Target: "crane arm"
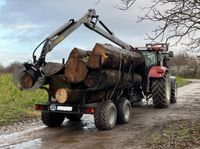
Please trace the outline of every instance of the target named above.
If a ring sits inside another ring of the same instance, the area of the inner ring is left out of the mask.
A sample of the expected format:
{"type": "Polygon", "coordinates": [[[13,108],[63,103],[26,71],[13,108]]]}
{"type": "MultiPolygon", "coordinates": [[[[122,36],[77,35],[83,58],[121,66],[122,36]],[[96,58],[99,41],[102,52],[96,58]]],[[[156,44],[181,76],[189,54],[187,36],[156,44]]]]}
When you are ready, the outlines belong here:
{"type": "Polygon", "coordinates": [[[73,19],[70,20],[55,31],[46,38],[45,41],[40,57],[37,62],[38,65],[42,65],[45,61],[46,54],[51,51],[52,51],[54,47],[60,43],[62,41],[74,31],[78,28],[83,24],[88,28],[104,37],[112,42],[116,44],[122,48],[128,50],[132,49],[132,47],[128,44],[119,39],[105,26],[101,20],[99,20],[99,16],[97,14],[96,16],[96,11],[93,9],[91,9],[80,19],[78,21],[74,21],[73,19]],[[103,28],[98,27],[97,24],[98,22],[102,27],[103,28]]]}

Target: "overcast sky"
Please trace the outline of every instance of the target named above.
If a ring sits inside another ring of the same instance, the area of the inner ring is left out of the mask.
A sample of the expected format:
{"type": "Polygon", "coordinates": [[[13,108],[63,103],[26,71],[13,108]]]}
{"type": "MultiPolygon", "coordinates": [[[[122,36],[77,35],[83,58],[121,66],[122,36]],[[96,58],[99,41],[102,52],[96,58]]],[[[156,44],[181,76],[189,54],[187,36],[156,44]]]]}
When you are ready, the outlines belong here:
{"type": "MultiPolygon", "coordinates": [[[[116,8],[112,5],[120,5],[120,0],[101,0],[101,2],[96,5],[97,0],[52,0],[0,0],[0,63],[5,66],[14,61],[18,61],[22,62],[31,59],[32,52],[36,46],[52,32],[71,18],[77,20],[85,14],[88,9],[94,8],[102,21],[106,24],[111,31],[113,31],[118,38],[134,46],[141,46],[148,42],[146,39],[146,33],[151,33],[155,26],[155,24],[148,22],[137,23],[137,16],[142,14],[140,7],[148,5],[147,0],[139,1],[127,11],[122,11],[116,8]]],[[[104,43],[108,42],[107,40],[86,28],[82,26],[68,37],[47,56],[48,61],[61,61],[62,58],[67,58],[70,51],[75,47],[91,50],[96,42],[104,43]]]]}

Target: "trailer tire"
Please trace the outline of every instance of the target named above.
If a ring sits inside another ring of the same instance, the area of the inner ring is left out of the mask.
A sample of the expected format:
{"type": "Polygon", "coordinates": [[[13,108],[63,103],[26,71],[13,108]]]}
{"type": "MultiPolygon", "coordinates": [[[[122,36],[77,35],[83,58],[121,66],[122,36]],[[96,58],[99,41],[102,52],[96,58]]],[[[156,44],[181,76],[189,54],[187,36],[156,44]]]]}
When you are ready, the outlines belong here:
{"type": "Polygon", "coordinates": [[[80,121],[81,117],[82,119],[83,114],[66,114],[66,118],[70,120],[71,121],[80,121]]]}
{"type": "Polygon", "coordinates": [[[165,77],[160,78],[156,78],[155,80],[155,77],[152,81],[152,93],[153,103],[156,109],[157,108],[167,108],[169,106],[170,102],[171,90],[171,88],[169,76],[167,73],[163,76],[165,77]]]}
{"type": "Polygon", "coordinates": [[[178,90],[177,92],[177,86],[176,79],[172,79],[174,80],[171,80],[171,92],[170,103],[176,103],[177,99],[177,94],[178,90]]]}
{"type": "Polygon", "coordinates": [[[120,124],[124,124],[129,122],[131,118],[132,114],[132,107],[130,101],[125,98],[123,98],[119,100],[117,104],[117,122],[120,124]]]}
{"type": "Polygon", "coordinates": [[[104,101],[98,104],[96,110],[95,108],[94,118],[96,127],[101,130],[109,130],[111,129],[115,126],[117,118],[117,112],[116,107],[112,101],[104,101]]]}
{"type": "Polygon", "coordinates": [[[53,113],[49,111],[42,111],[41,114],[41,118],[44,124],[49,127],[54,127],[59,126],[63,123],[65,116],[64,114],[60,113],[53,113]]]}

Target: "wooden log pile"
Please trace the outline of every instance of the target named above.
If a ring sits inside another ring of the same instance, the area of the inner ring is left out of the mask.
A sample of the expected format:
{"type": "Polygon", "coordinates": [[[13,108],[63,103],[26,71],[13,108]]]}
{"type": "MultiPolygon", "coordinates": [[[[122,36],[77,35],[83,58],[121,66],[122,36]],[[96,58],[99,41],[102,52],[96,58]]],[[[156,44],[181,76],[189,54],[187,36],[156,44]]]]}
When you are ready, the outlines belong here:
{"type": "MultiPolygon", "coordinates": [[[[93,102],[97,102],[105,99],[105,98],[109,99],[113,94],[113,89],[116,86],[121,86],[130,84],[136,82],[141,82],[141,75],[133,72],[133,70],[139,66],[144,61],[142,56],[138,53],[134,51],[130,51],[121,49],[113,46],[109,44],[104,44],[96,43],[92,51],[88,51],[76,48],[72,50],[64,67],[64,74],[59,74],[53,75],[49,77],[49,85],[50,95],[54,98],[56,102],[61,103],[80,104],[84,96],[84,90],[94,88],[90,93],[85,96],[86,102],[92,103],[93,102]]],[[[28,82],[27,87],[33,82],[23,81],[28,82]]],[[[28,76],[26,76],[26,77],[28,81],[28,76]]]]}

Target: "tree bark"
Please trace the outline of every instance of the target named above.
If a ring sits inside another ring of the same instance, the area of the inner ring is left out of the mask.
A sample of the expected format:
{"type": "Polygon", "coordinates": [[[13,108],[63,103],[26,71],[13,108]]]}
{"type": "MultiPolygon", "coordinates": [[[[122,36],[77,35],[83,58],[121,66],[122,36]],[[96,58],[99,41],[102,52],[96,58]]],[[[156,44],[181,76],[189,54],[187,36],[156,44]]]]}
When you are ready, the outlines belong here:
{"type": "Polygon", "coordinates": [[[99,91],[94,91],[86,95],[86,103],[90,103],[97,102],[104,100],[109,100],[111,96],[112,92],[112,90],[104,91],[106,90],[97,90],[99,91]]]}
{"type": "Polygon", "coordinates": [[[123,68],[128,69],[132,63],[135,67],[144,61],[143,56],[140,54],[136,52],[132,51],[130,51],[118,48],[108,44],[104,44],[96,43],[95,47],[94,47],[87,63],[87,64],[89,68],[96,69],[100,67],[99,62],[101,56],[101,61],[103,69],[104,68],[111,68],[116,69],[120,67],[120,63],[121,63],[123,59],[123,68]]]}
{"type": "MultiPolygon", "coordinates": [[[[102,80],[98,87],[98,89],[102,89],[111,87],[116,85],[118,81],[119,81],[119,85],[123,85],[128,83],[132,83],[132,74],[124,73],[123,74],[123,79],[121,76],[119,80],[119,70],[109,69],[104,69],[102,75],[97,71],[93,71],[88,75],[84,81],[85,85],[90,88],[93,87],[97,86],[97,85],[99,82],[100,77],[102,80]]],[[[134,74],[134,82],[141,83],[142,81],[142,80],[141,76],[135,73],[134,74]]]]}
{"type": "Polygon", "coordinates": [[[87,64],[86,66],[86,61],[82,59],[69,59],[66,64],[65,67],[65,75],[67,79],[68,82],[73,83],[79,83],[83,81],[87,75],[88,71],[87,64]]]}
{"type": "Polygon", "coordinates": [[[68,60],[71,59],[78,59],[76,58],[84,59],[88,59],[91,54],[91,51],[85,51],[81,49],[75,47],[70,53],[69,56],[68,60]]]}

